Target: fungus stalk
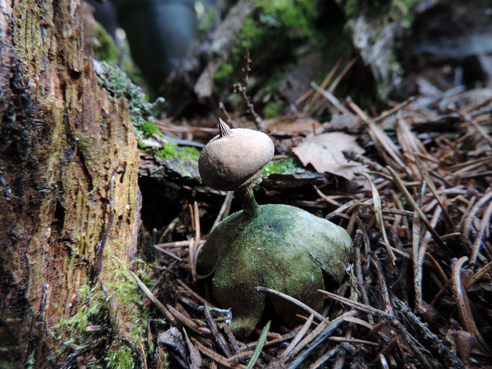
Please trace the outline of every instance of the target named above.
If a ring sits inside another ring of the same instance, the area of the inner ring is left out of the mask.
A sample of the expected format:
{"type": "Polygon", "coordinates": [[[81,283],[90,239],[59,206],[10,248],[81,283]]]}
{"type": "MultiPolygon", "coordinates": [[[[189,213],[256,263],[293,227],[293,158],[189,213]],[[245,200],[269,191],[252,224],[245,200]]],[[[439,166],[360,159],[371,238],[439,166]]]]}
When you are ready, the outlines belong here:
{"type": "Polygon", "coordinates": [[[242,203],[244,211],[244,219],[247,220],[253,219],[259,215],[261,211],[260,207],[256,201],[253,191],[253,181],[247,185],[239,188],[234,192],[239,196],[242,203]]]}

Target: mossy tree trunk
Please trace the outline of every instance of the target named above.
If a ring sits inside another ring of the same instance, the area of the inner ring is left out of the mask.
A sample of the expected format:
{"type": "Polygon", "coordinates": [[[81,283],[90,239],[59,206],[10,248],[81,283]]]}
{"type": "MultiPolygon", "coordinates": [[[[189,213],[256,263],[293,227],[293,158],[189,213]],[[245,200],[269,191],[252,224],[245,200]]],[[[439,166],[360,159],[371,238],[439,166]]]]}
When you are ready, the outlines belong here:
{"type": "Polygon", "coordinates": [[[65,344],[70,340],[73,350],[85,333],[75,337],[76,329],[86,330],[84,324],[74,325],[73,317],[97,304],[87,296],[104,290],[104,304],[91,311],[93,315],[105,309],[113,336],[121,339],[103,342],[107,351],[130,340],[129,334],[136,324],[135,308],[131,303],[123,304],[124,297],[117,293],[127,284],[133,286],[127,270],[136,255],[136,241],[139,222],[140,196],[137,183],[139,155],[126,100],[116,98],[99,86],[91,59],[84,56],[82,20],[79,12],[81,5],[80,0],[37,1],[33,0],[12,1],[0,0],[0,274],[0,337],[4,365],[11,368],[26,366],[38,368],[52,367],[65,361],[70,351],[65,344]],[[110,183],[114,184],[111,197],[110,183]]]}

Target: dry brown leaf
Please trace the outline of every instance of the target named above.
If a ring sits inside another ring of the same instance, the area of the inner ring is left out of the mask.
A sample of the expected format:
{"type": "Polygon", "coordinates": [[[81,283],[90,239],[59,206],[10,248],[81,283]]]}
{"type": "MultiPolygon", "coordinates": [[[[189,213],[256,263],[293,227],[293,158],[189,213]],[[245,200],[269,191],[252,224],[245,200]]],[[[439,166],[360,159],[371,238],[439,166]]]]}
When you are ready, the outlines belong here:
{"type": "Polygon", "coordinates": [[[356,137],[340,132],[333,132],[310,137],[292,150],[299,158],[304,166],[311,164],[320,173],[326,172],[344,177],[350,181],[355,177],[355,173],[366,171],[366,167],[361,164],[347,161],[344,157],[342,151],[349,149],[354,149],[357,153],[361,154],[365,151],[356,143],[356,137]]]}

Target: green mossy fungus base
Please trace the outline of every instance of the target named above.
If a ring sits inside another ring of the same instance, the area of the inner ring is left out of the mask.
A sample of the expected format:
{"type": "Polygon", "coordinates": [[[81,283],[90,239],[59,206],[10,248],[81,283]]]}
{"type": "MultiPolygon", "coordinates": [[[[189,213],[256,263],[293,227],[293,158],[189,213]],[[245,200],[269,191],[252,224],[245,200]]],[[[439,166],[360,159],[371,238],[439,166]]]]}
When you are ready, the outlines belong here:
{"type": "MultiPolygon", "coordinates": [[[[352,241],[348,233],[342,228],[324,219],[315,216],[301,209],[285,205],[262,205],[258,216],[249,220],[245,219],[242,211],[233,214],[220,223],[209,236],[198,259],[198,271],[201,279],[212,275],[213,293],[214,297],[222,308],[232,308],[233,317],[231,325],[232,331],[239,337],[248,337],[260,320],[265,304],[265,295],[256,292],[255,287],[261,285],[290,295],[320,312],[323,304],[323,296],[315,290],[324,288],[323,271],[339,284],[343,279],[352,249],[352,241]]],[[[289,327],[298,323],[295,318],[296,308],[280,299],[270,298],[276,311],[289,327]]]]}

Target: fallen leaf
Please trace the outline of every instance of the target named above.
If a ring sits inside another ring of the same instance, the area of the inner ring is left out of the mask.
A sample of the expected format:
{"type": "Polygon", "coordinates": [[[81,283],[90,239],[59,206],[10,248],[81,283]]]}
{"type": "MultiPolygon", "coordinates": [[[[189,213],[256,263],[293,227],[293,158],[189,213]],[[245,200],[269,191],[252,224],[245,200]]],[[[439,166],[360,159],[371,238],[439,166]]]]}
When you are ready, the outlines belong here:
{"type": "Polygon", "coordinates": [[[304,166],[311,164],[320,173],[326,172],[344,177],[349,180],[353,179],[356,172],[366,171],[365,166],[359,163],[349,162],[344,158],[342,151],[350,148],[354,149],[357,153],[361,154],[365,151],[356,143],[356,137],[340,132],[332,132],[310,137],[292,150],[298,157],[304,166]]]}

